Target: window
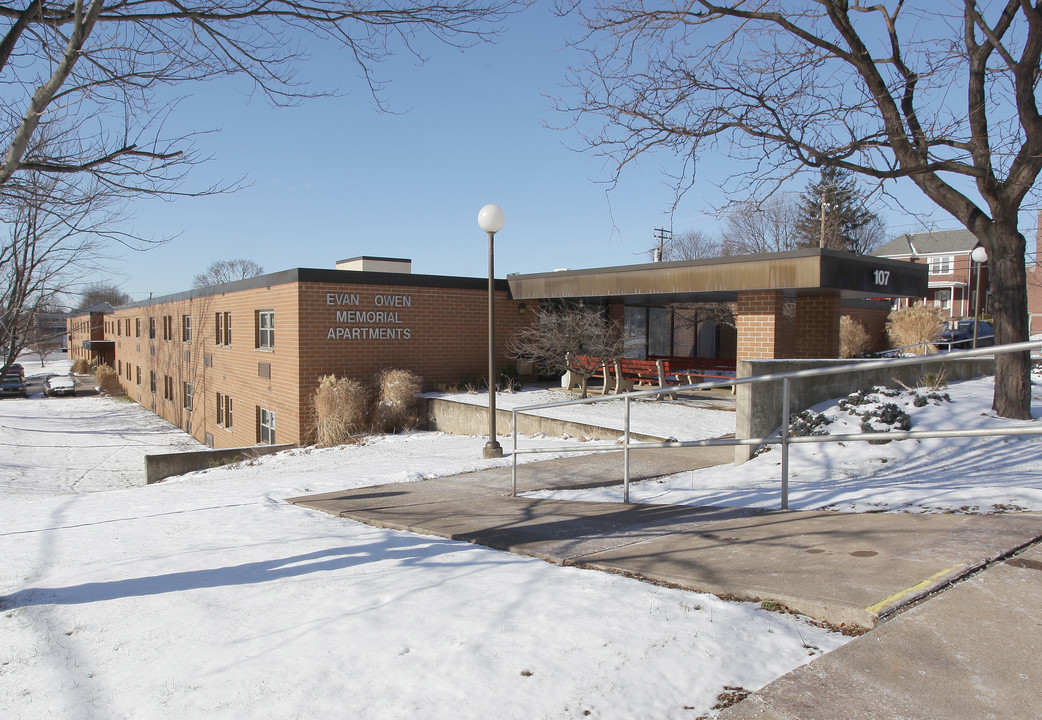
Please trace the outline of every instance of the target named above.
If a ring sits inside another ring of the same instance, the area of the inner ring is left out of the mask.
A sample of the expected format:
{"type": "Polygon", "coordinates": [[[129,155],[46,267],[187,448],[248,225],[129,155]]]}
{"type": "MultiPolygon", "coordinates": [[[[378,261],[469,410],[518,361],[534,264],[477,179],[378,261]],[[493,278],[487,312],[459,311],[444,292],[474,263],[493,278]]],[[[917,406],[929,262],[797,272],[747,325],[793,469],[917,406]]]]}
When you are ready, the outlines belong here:
{"type": "Polygon", "coordinates": [[[149,317],[149,331],[148,338],[154,340],[156,337],[156,319],[153,317],[149,317]]]}
{"type": "Polygon", "coordinates": [[[189,343],[192,341],[192,332],[191,315],[182,315],[182,342],[189,343]]]}
{"type": "Polygon", "coordinates": [[[185,411],[192,412],[193,408],[193,387],[191,383],[183,382],[183,406],[185,411]]]}
{"type": "Polygon", "coordinates": [[[215,312],[215,345],[222,345],[224,337],[223,320],[223,314],[220,312],[215,312]]]}
{"type": "Polygon", "coordinates": [[[136,384],[140,386],[142,383],[142,376],[141,367],[137,365],[136,370],[136,384]]]}
{"type": "Polygon", "coordinates": [[[258,443],[263,444],[275,444],[275,415],[273,411],[258,407],[258,443]]]}
{"type": "Polygon", "coordinates": [[[150,371],[150,392],[154,395],[157,391],[157,376],[155,371],[150,371]]]}
{"type": "Polygon", "coordinates": [[[257,348],[274,348],[274,310],[257,311],[257,348]]]}
{"type": "Polygon", "coordinates": [[[935,305],[946,310],[951,310],[952,290],[950,289],[940,289],[935,291],[934,295],[935,305]]]}
{"type": "Polygon", "coordinates": [[[929,258],[929,274],[934,275],[944,275],[953,273],[954,260],[954,256],[935,256],[929,258]]]}
{"type": "Polygon", "coordinates": [[[173,402],[173,378],[170,376],[164,376],[164,398],[166,401],[173,402]]]}
{"type": "Polygon", "coordinates": [[[135,318],[135,337],[141,338],[141,318],[135,318]]]}
{"type": "Polygon", "coordinates": [[[172,340],[173,335],[172,330],[172,316],[167,315],[163,317],[163,340],[168,341],[172,340]]]}
{"type": "Polygon", "coordinates": [[[224,312],[224,341],[223,343],[226,347],[231,345],[231,312],[224,312]]]}
{"type": "Polygon", "coordinates": [[[216,421],[217,425],[222,426],[228,429],[232,428],[232,400],[229,396],[216,393],[216,421]]]}
{"type": "Polygon", "coordinates": [[[123,372],[122,360],[118,360],[117,363],[117,374],[118,376],[122,376],[123,372]]]}

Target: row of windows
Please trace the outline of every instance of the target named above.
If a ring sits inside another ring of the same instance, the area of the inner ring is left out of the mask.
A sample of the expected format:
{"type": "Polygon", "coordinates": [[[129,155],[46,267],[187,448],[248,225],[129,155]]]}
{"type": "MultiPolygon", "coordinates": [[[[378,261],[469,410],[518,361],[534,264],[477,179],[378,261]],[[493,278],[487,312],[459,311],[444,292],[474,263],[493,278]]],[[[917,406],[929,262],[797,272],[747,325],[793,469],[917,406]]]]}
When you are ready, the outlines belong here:
{"type": "MultiPolygon", "coordinates": [[[[255,347],[268,349],[274,347],[274,310],[263,310],[255,312],[255,347]]],[[[215,346],[230,346],[232,341],[232,320],[230,312],[216,312],[215,317],[215,346]]],[[[181,342],[191,343],[193,339],[191,314],[181,315],[181,342]]],[[[162,340],[171,341],[174,336],[174,316],[167,315],[162,317],[162,340]]],[[[117,336],[131,337],[131,318],[115,321],[115,329],[117,336]]],[[[155,317],[148,317],[148,339],[156,339],[157,326],[155,317]]],[[[142,327],[141,318],[135,318],[135,337],[141,337],[142,327]]]]}

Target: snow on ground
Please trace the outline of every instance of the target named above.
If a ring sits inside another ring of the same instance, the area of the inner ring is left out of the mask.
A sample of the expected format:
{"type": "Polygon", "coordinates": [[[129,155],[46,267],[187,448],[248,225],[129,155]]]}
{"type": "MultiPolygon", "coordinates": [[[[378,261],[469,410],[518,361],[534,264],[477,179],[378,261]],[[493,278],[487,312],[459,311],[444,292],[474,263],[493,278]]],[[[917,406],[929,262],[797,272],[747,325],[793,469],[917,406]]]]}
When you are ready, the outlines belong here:
{"type": "MultiPolygon", "coordinates": [[[[635,431],[657,437],[681,440],[700,440],[735,433],[735,417],[731,395],[722,402],[707,391],[704,399],[687,397],[674,402],[664,402],[653,399],[639,399],[631,402],[631,427],[635,431]],[[718,409],[722,405],[730,405],[730,409],[718,409]]],[[[624,401],[620,399],[609,399],[601,402],[525,411],[531,414],[618,430],[621,434],[624,429],[624,401]]],[[[511,393],[497,393],[496,408],[504,410],[530,405],[538,405],[576,399],[576,395],[559,390],[526,387],[511,393]]],[[[471,393],[428,394],[453,401],[488,406],[488,391],[471,393]]]]}
{"type": "MultiPolygon", "coordinates": [[[[844,511],[991,512],[1042,510],[1042,440],[1038,436],[938,439],[870,444],[861,441],[789,446],[789,509],[831,509],[844,511]]],[[[693,471],[631,485],[632,502],[778,508],[780,501],[780,449],[775,446],[736,469],[728,466],[693,471]]],[[[1034,425],[1042,415],[1042,378],[1036,375],[1033,390],[1033,421],[1016,422],[998,418],[991,409],[994,387],[992,377],[953,383],[939,391],[952,399],[929,399],[923,407],[915,407],[912,394],[906,392],[895,398],[876,395],[868,407],[892,402],[909,415],[912,430],[973,429],[1009,425],[1034,425]]],[[[813,408],[833,421],[824,427],[831,434],[860,432],[861,420],[838,407],[836,402],[825,402],[813,408]]],[[[581,500],[621,500],[621,487],[576,491],[538,492],[531,496],[581,500]]]]}
{"type": "Polygon", "coordinates": [[[440,718],[695,717],[708,712],[726,685],[753,689],[847,640],[790,616],[588,570],[564,568],[463,543],[370,527],[283,503],[288,496],[450,474],[506,462],[479,460],[484,439],[425,433],[386,437],[342,448],[296,450],[144,486],[142,454],[195,443],[134,404],[102,397],[45,399],[0,400],[0,548],[0,702],[4,718],[331,718],[440,718]]]}

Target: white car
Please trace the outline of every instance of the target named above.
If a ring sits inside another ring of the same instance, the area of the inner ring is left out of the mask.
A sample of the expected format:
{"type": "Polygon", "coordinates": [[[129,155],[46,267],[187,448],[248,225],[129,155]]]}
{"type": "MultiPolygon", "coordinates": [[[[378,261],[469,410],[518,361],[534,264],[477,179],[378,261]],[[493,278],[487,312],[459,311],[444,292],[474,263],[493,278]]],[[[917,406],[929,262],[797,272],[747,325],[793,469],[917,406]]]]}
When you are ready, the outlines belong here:
{"type": "Polygon", "coordinates": [[[50,396],[61,395],[75,395],[75,382],[70,376],[56,375],[47,378],[45,393],[50,396]]]}

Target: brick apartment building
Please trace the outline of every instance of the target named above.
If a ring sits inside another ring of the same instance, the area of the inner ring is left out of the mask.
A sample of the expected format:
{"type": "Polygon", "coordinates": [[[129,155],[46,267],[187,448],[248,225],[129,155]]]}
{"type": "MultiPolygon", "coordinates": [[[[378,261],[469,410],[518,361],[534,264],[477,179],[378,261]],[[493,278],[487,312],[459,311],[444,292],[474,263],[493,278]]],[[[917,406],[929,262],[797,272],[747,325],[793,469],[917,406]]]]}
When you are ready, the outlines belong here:
{"type": "MultiPolygon", "coordinates": [[[[382,258],[357,258],[339,263],[336,270],[299,268],[122,306],[93,308],[68,320],[70,357],[113,366],[127,396],[214,448],[227,448],[276,443],[305,444],[313,441],[311,399],[320,377],[331,374],[367,381],[386,368],[409,369],[422,377],[426,386],[482,379],[487,373],[488,279],[411,274],[410,261],[382,258]]],[[[624,329],[627,357],[672,355],[743,359],[837,357],[840,313],[884,317],[890,304],[873,298],[918,295],[926,289],[924,266],[816,249],[766,255],[512,276],[495,283],[497,366],[509,363],[509,339],[536,318],[539,304],[566,299],[600,307],[624,329]],[[732,302],[737,309],[735,329],[698,316],[699,302],[732,302]],[[794,306],[793,317],[786,317],[785,304],[794,306]]]]}
{"type": "MultiPolygon", "coordinates": [[[[226,448],[279,443],[308,443],[312,435],[311,398],[320,377],[331,374],[367,381],[384,368],[404,368],[419,374],[427,385],[480,378],[487,374],[488,280],[409,274],[407,262],[365,258],[357,266],[382,268],[343,270],[295,269],[122,306],[104,314],[102,333],[98,329],[98,313],[69,318],[71,357],[108,362],[116,370],[127,396],[214,448],[226,448]]],[[[523,304],[509,299],[506,281],[496,282],[496,362],[507,363],[507,339],[534,316],[523,304]]]]}

